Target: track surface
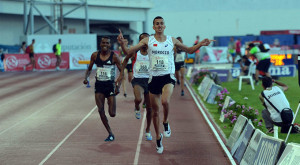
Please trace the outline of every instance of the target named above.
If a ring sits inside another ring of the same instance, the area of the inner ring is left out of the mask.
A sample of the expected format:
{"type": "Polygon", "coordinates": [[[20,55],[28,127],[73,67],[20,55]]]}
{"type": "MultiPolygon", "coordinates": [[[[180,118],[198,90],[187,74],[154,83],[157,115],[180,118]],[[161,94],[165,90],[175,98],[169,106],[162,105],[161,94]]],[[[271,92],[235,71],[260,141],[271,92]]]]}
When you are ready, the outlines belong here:
{"type": "MultiPolygon", "coordinates": [[[[171,100],[169,120],[172,132],[172,137],[163,139],[164,153],[160,155],[155,152],[155,140],[146,142],[144,136],[145,124],[145,115],[139,120],[135,119],[133,111],[134,105],[131,85],[127,84],[128,95],[125,99],[122,93],[117,96],[117,114],[115,118],[108,117],[109,122],[116,139],[114,142],[104,142],[107,133],[101,121],[95,104],[93,88],[94,82],[92,77],[91,88],[86,88],[82,83],[85,71],[62,71],[58,72],[10,72],[0,73],[0,165],[30,165],[39,164],[56,165],[60,164],[64,165],[115,164],[159,164],[163,165],[210,164],[230,164],[222,149],[200,113],[188,90],[185,91],[185,96],[180,96],[180,88],[176,86],[171,100]]],[[[155,138],[155,131],[151,125],[152,134],[155,138]]],[[[160,114],[162,120],[162,108],[160,114]]],[[[164,128],[161,123],[161,131],[164,128]]],[[[108,115],[106,106],[106,114],[108,115]]]]}

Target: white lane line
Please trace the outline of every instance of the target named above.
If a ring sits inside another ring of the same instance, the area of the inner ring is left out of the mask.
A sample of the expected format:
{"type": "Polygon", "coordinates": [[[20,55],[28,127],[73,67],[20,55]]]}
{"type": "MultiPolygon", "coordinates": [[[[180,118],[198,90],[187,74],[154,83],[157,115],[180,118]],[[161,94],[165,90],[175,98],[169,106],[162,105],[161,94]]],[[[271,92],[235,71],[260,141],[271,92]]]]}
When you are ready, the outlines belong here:
{"type": "Polygon", "coordinates": [[[61,83],[61,82],[70,78],[73,77],[73,76],[69,77],[67,79],[63,79],[59,81],[57,81],[57,82],[47,86],[43,86],[36,90],[34,90],[30,92],[26,93],[28,94],[21,95],[21,96],[14,99],[12,99],[4,103],[0,104],[0,108],[1,107],[12,102],[16,102],[17,101],[22,99],[20,98],[22,98],[35,93],[39,91],[44,90],[44,88],[48,88],[56,85],[57,84],[61,83]]]}
{"type": "Polygon", "coordinates": [[[220,137],[218,133],[208,118],[206,114],[200,105],[198,101],[191,90],[189,86],[190,85],[185,86],[187,87],[195,102],[198,108],[202,114],[205,119],[207,123],[210,127],[218,141],[226,154],[232,165],[236,165],[235,161],[225,145],[220,137]]]}
{"type": "Polygon", "coordinates": [[[27,117],[11,126],[5,129],[0,132],[0,135],[11,129],[27,120],[38,113],[44,110],[50,106],[51,106],[59,101],[60,101],[64,98],[78,90],[79,89],[84,87],[82,86],[76,88],[75,89],[68,93],[60,97],[54,101],[40,109],[41,110],[36,111],[27,117]]]}
{"type": "Polygon", "coordinates": [[[144,113],[142,122],[140,132],[139,139],[138,141],[135,155],[134,162],[133,164],[136,165],[138,164],[140,150],[143,137],[144,127],[146,117],[146,113],[147,113],[146,109],[144,109],[144,113]]]}
{"type": "Polygon", "coordinates": [[[77,125],[63,140],[48,154],[39,164],[39,165],[43,165],[54,153],[55,152],[56,152],[61,145],[75,132],[82,124],[97,108],[97,106],[96,106],[83,118],[77,125]]]}

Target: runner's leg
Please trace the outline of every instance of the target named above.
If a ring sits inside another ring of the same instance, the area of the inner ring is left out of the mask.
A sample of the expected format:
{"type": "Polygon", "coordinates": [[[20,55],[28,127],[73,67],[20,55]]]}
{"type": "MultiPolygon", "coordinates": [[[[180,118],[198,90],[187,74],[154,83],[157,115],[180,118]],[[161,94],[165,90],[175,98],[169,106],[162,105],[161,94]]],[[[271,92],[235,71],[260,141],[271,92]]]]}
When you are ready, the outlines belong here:
{"type": "Polygon", "coordinates": [[[168,121],[169,107],[169,103],[171,98],[172,92],[173,94],[174,85],[172,84],[168,84],[164,85],[164,86],[162,90],[162,96],[161,100],[163,108],[164,117],[163,119],[163,123],[167,123],[168,121]]]}
{"type": "Polygon", "coordinates": [[[104,94],[100,93],[95,93],[95,98],[96,104],[98,108],[98,113],[99,111],[100,117],[102,122],[109,134],[112,134],[112,132],[108,123],[108,120],[105,114],[104,108],[104,104],[105,98],[104,94]]]}

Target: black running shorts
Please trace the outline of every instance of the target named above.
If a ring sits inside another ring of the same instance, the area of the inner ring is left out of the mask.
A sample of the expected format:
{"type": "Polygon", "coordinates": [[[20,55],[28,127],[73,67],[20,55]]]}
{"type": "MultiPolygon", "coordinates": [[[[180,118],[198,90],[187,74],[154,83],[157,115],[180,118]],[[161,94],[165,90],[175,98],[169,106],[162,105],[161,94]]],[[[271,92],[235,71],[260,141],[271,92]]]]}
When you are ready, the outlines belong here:
{"type": "Polygon", "coordinates": [[[267,73],[271,63],[270,60],[271,59],[265,59],[260,61],[259,60],[258,66],[257,64],[256,70],[263,71],[263,72],[267,73]]]}
{"type": "Polygon", "coordinates": [[[175,71],[179,71],[180,69],[185,67],[185,63],[183,62],[175,62],[175,71]]]}
{"type": "Polygon", "coordinates": [[[148,83],[148,88],[151,93],[154,94],[162,94],[162,88],[167,84],[171,84],[175,85],[175,80],[176,80],[173,74],[172,77],[173,77],[172,79],[170,74],[166,74],[168,75],[160,76],[153,76],[149,84],[148,83]]]}
{"type": "Polygon", "coordinates": [[[144,94],[148,94],[149,92],[148,88],[148,84],[149,78],[133,78],[133,80],[131,82],[133,88],[136,84],[137,85],[141,86],[144,90],[144,94]]]}
{"type": "Polygon", "coordinates": [[[133,71],[132,68],[133,67],[132,64],[128,64],[127,63],[126,68],[128,72],[132,72],[133,71]]]}
{"type": "Polygon", "coordinates": [[[95,93],[100,93],[104,94],[106,98],[111,96],[115,96],[115,90],[116,86],[114,82],[106,82],[96,81],[95,84],[95,93]]]}

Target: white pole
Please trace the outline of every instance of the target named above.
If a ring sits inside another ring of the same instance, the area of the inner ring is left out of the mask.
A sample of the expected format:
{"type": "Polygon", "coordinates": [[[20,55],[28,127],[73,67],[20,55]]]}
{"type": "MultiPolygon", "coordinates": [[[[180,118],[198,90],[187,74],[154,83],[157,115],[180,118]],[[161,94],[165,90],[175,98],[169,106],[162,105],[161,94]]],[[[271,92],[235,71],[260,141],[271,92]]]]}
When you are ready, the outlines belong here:
{"type": "Polygon", "coordinates": [[[299,110],[300,104],[300,103],[299,101],[298,107],[295,114],[294,118],[289,129],[287,136],[285,140],[285,144],[287,141],[292,128],[292,124],[293,125],[296,118],[297,114],[299,110]]]}

